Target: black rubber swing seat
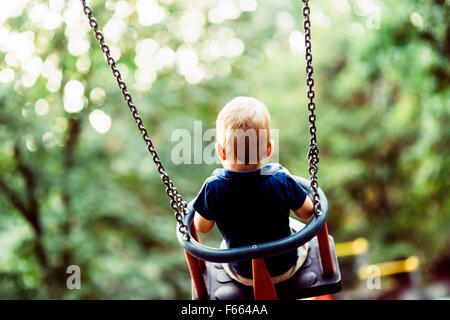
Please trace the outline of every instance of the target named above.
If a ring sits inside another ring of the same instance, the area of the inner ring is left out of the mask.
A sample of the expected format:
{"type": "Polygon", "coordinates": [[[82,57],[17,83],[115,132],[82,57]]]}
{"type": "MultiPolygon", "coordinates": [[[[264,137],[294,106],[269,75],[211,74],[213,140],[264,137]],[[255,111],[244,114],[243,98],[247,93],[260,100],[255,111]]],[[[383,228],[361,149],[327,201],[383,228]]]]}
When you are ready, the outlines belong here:
{"type": "MultiPolygon", "coordinates": [[[[322,215],[314,215],[303,229],[285,238],[269,242],[236,248],[218,249],[205,246],[196,241],[191,233],[192,223],[195,212],[191,205],[188,206],[189,212],[184,218],[184,222],[187,227],[190,237],[187,242],[177,228],[177,234],[179,242],[189,254],[206,262],[206,267],[202,274],[208,293],[208,300],[253,300],[253,287],[244,285],[230,278],[223,268],[222,263],[227,263],[260,258],[281,254],[297,248],[309,242],[307,258],[301,268],[290,279],[274,285],[279,299],[297,299],[335,293],[341,290],[341,277],[333,238],[328,236],[334,268],[334,273],[330,276],[325,276],[323,271],[318,242],[316,235],[322,228],[326,222],[328,214],[328,203],[324,192],[318,188],[322,210],[322,215]]],[[[311,192],[309,180],[299,177],[294,178],[306,191],[311,192]]],[[[197,299],[194,289],[192,298],[197,299]]]]}
{"type": "MultiPolygon", "coordinates": [[[[330,244],[332,248],[334,266],[336,267],[334,275],[328,278],[323,276],[321,265],[317,239],[315,236],[309,243],[308,256],[300,269],[295,273],[293,277],[281,283],[275,284],[278,298],[283,300],[298,299],[335,293],[341,291],[341,278],[336,255],[333,238],[329,236],[330,244]]],[[[242,284],[232,279],[225,271],[221,263],[206,262],[206,269],[203,275],[209,294],[209,300],[253,300],[253,288],[242,284]]],[[[192,293],[193,299],[198,299],[193,288],[192,293]]]]}

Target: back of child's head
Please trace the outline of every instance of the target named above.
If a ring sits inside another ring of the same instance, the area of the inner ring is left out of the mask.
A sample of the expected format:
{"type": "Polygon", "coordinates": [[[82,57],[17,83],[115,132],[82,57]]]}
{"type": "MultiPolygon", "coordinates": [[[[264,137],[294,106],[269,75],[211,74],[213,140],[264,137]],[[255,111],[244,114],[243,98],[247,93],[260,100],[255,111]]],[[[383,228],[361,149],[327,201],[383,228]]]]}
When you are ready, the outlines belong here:
{"type": "Polygon", "coordinates": [[[217,141],[223,148],[226,153],[226,160],[244,164],[255,164],[264,159],[267,155],[267,151],[270,145],[270,126],[271,124],[270,115],[267,108],[263,103],[256,99],[251,97],[236,97],[226,104],[219,114],[216,121],[217,141]]]}

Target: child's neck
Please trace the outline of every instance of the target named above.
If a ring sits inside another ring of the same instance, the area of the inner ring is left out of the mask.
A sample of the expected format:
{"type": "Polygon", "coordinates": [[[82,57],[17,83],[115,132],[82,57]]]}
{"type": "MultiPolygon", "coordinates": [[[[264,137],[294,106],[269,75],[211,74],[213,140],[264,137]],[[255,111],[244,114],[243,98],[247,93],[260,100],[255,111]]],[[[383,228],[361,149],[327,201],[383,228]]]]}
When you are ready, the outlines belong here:
{"type": "Polygon", "coordinates": [[[255,164],[248,164],[230,163],[224,160],[223,165],[223,167],[226,169],[233,171],[250,171],[259,169],[261,166],[261,162],[259,162],[255,164]]]}

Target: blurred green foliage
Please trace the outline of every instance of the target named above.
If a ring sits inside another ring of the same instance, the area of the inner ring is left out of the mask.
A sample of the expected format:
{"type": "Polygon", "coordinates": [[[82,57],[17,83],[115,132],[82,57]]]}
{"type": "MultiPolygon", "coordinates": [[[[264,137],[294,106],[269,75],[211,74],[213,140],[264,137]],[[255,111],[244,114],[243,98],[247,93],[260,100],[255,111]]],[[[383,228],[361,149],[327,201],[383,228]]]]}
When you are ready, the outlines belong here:
{"type": "MultiPolygon", "coordinates": [[[[0,18],[0,268],[0,298],[169,299],[190,298],[190,281],[183,252],[176,242],[175,223],[163,186],[88,24],[79,1],[31,1],[14,1],[0,18]],[[82,290],[66,289],[66,267],[73,263],[81,267],[82,290]],[[91,114],[96,109],[102,110],[106,134],[101,134],[91,114]],[[79,100],[70,96],[80,85],[82,89],[79,100]]],[[[312,2],[312,34],[320,155],[319,181],[330,201],[329,230],[339,242],[363,236],[370,240],[371,261],[376,262],[416,254],[429,264],[445,252],[449,245],[450,213],[449,196],[449,69],[450,65],[449,8],[447,1],[328,0],[312,2]]],[[[300,1],[223,0],[211,1],[100,1],[92,1],[93,11],[113,51],[140,113],[168,172],[186,200],[192,199],[216,165],[176,165],[171,162],[172,132],[179,127],[193,132],[194,120],[201,120],[204,129],[213,128],[216,115],[226,102],[236,95],[252,95],[265,102],[271,111],[273,128],[279,129],[280,162],[296,175],[307,176],[308,129],[301,10],[300,1]]]]}

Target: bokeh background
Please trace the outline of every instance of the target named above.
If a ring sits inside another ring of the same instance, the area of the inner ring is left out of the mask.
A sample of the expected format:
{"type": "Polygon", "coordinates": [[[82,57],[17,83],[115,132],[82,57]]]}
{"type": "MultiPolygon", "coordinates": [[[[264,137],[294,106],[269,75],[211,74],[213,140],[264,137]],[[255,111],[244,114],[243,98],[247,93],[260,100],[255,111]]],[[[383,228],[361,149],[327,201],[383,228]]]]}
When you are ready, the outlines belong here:
{"type": "MultiPolygon", "coordinates": [[[[16,0],[2,1],[0,13],[0,299],[189,299],[191,290],[187,266],[175,235],[175,222],[162,183],[120,92],[77,0],[16,0]],[[66,286],[68,265],[81,267],[81,290],[69,290],[66,286]]],[[[450,296],[449,107],[450,95],[449,82],[450,52],[449,1],[439,0],[311,0],[312,42],[320,150],[319,181],[330,202],[329,231],[340,245],[339,252],[344,289],[335,299],[373,299],[444,298],[450,296]],[[383,271],[381,289],[369,290],[360,270],[367,265],[407,259],[403,266],[383,271]]],[[[171,160],[174,129],[194,130],[194,121],[202,121],[203,129],[214,128],[215,116],[227,101],[238,95],[253,95],[267,104],[272,116],[273,128],[279,129],[280,162],[296,175],[308,176],[306,155],[309,141],[301,1],[225,0],[138,0],[134,1],[95,0],[89,1],[141,115],[168,172],[185,199],[192,199],[216,165],[175,165],[171,160]]],[[[217,232],[205,241],[216,244],[217,232]]]]}

